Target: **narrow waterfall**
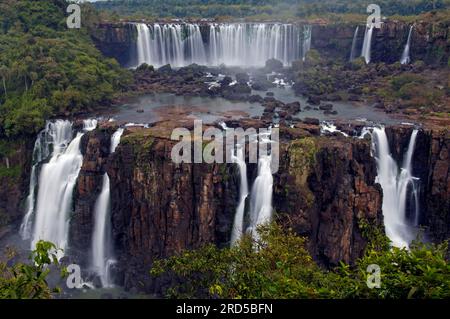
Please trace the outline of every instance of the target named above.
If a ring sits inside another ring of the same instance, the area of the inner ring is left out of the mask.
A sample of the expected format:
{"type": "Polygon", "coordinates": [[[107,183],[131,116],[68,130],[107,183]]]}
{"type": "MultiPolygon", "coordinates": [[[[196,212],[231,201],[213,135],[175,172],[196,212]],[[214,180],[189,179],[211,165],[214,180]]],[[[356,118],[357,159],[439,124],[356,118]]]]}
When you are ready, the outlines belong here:
{"type": "Polygon", "coordinates": [[[236,156],[233,156],[233,161],[238,164],[239,168],[240,176],[240,197],[235,216],[234,221],[231,238],[231,246],[235,245],[241,238],[244,231],[244,217],[246,200],[248,196],[247,166],[245,160],[244,145],[238,145],[237,152],[236,156]]]}
{"type": "Polygon", "coordinates": [[[413,26],[411,26],[409,32],[406,45],[405,46],[405,47],[400,61],[402,65],[409,64],[411,60],[410,59],[410,49],[413,26]]]}
{"type": "Polygon", "coordinates": [[[356,57],[356,52],[357,38],[359,30],[359,26],[357,26],[355,30],[354,36],[353,38],[351,50],[350,57],[350,62],[352,62],[356,57]]]}
{"type": "MultiPolygon", "coordinates": [[[[44,240],[52,242],[59,248],[63,250],[67,247],[69,222],[72,200],[72,195],[80,169],[81,169],[83,157],[79,148],[81,139],[84,133],[77,133],[76,137],[72,139],[72,123],[68,121],[59,121],[52,123],[48,123],[46,135],[49,139],[44,143],[49,143],[53,148],[49,162],[42,165],[38,182],[38,191],[36,205],[35,217],[31,248],[33,249],[39,240],[44,240]]],[[[83,132],[94,129],[97,123],[97,120],[85,120],[83,132]]],[[[58,251],[58,257],[60,258],[64,255],[64,251],[58,251]]]]}
{"type": "Polygon", "coordinates": [[[418,179],[412,176],[412,157],[414,152],[418,131],[414,130],[411,136],[407,152],[405,154],[403,164],[400,170],[397,164],[391,155],[387,136],[384,128],[374,128],[372,134],[376,161],[378,172],[377,181],[381,186],[383,190],[383,203],[382,207],[386,232],[395,247],[408,247],[415,236],[413,225],[414,227],[418,221],[419,208],[418,205],[418,189],[417,185],[418,179]],[[414,199],[415,210],[414,223],[409,220],[406,213],[406,206],[411,197],[414,199]]]}
{"type": "Polygon", "coordinates": [[[302,56],[303,61],[305,61],[307,53],[309,52],[311,48],[312,34],[312,27],[310,26],[304,26],[303,37],[302,56]]]}
{"type": "Polygon", "coordinates": [[[371,59],[371,48],[372,38],[374,26],[372,24],[371,26],[367,25],[366,28],[364,40],[362,50],[361,56],[364,57],[367,64],[370,63],[371,59]]]}
{"type": "Polygon", "coordinates": [[[270,222],[272,218],[272,203],[273,181],[273,176],[271,170],[271,155],[260,155],[258,163],[258,175],[253,185],[251,193],[250,214],[250,225],[249,230],[257,240],[259,237],[255,229],[260,225],[270,222]]]}
{"type": "MultiPolygon", "coordinates": [[[[94,270],[100,278],[103,288],[109,288],[113,286],[109,270],[111,265],[115,263],[112,256],[113,254],[111,243],[111,237],[110,204],[111,200],[110,195],[110,180],[108,175],[106,172],[103,177],[102,188],[101,192],[96,202],[94,210],[95,221],[92,239],[92,265],[94,270]]],[[[119,143],[124,130],[120,128],[112,135],[111,140],[110,153],[114,153],[119,143]]]]}
{"type": "Polygon", "coordinates": [[[33,161],[30,178],[29,189],[29,193],[26,200],[26,213],[22,221],[20,228],[20,234],[22,239],[26,240],[31,238],[31,225],[32,227],[31,219],[33,215],[35,203],[35,196],[38,179],[38,175],[39,165],[43,160],[49,156],[49,148],[48,137],[51,130],[51,126],[53,126],[53,123],[47,123],[46,129],[39,133],[37,138],[35,142],[33,153],[33,161]]]}
{"type": "MultiPolygon", "coordinates": [[[[206,65],[217,65],[224,64],[229,65],[264,66],[266,61],[271,58],[277,59],[288,65],[300,57],[300,46],[301,30],[299,26],[288,24],[265,24],[233,23],[231,24],[208,24],[204,25],[192,24],[155,24],[148,26],[144,24],[137,24],[138,37],[137,42],[137,57],[138,65],[145,63],[158,67],[167,64],[177,67],[185,66],[194,63],[206,65]]],[[[306,27],[306,41],[304,47],[310,47],[310,27],[306,27]]]]}

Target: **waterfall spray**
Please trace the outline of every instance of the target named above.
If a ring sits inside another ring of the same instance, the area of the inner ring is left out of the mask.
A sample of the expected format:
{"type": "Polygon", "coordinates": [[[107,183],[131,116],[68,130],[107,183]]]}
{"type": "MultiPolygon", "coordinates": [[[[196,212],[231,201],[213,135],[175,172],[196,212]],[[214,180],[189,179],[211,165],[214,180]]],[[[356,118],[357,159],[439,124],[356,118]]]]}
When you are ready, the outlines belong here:
{"type": "Polygon", "coordinates": [[[410,57],[410,49],[413,26],[411,26],[409,32],[406,45],[405,46],[405,47],[400,61],[402,65],[409,64],[411,60],[410,57]]]}
{"type": "Polygon", "coordinates": [[[354,36],[353,38],[351,50],[350,57],[350,62],[352,62],[355,58],[357,53],[356,52],[357,37],[358,35],[359,30],[359,26],[357,26],[355,30],[354,36]]]}
{"type": "Polygon", "coordinates": [[[364,40],[362,50],[361,56],[364,57],[365,60],[367,64],[370,63],[371,59],[371,46],[373,31],[374,27],[372,24],[371,26],[367,25],[366,28],[364,40]]]}
{"type": "Polygon", "coordinates": [[[377,181],[381,186],[383,190],[383,203],[382,207],[386,232],[395,247],[408,247],[415,235],[413,230],[412,223],[408,219],[406,215],[406,205],[411,196],[407,196],[411,193],[414,198],[415,209],[414,224],[418,221],[419,208],[418,207],[418,190],[417,185],[418,179],[412,176],[412,160],[418,131],[414,130],[411,136],[407,151],[404,157],[404,161],[400,171],[397,164],[391,155],[388,142],[387,136],[384,128],[374,128],[372,133],[373,143],[378,172],[377,181]]]}
{"type": "MultiPolygon", "coordinates": [[[[111,244],[111,226],[110,205],[111,201],[110,192],[110,180],[108,175],[106,172],[103,176],[102,189],[95,205],[94,212],[95,219],[92,240],[92,266],[94,270],[100,278],[102,285],[102,287],[107,288],[113,287],[110,271],[110,267],[116,262],[113,258],[113,253],[111,244]]],[[[110,153],[114,153],[120,142],[124,129],[120,128],[112,135],[111,140],[110,153]]]]}
{"type": "MultiPolygon", "coordinates": [[[[49,126],[50,130],[51,142],[53,145],[53,151],[50,159],[48,163],[42,165],[38,184],[39,188],[36,206],[35,224],[34,229],[31,248],[33,249],[39,240],[49,241],[55,244],[57,248],[62,249],[57,252],[59,259],[64,255],[64,250],[68,243],[68,233],[73,190],[75,186],[78,175],[82,165],[83,157],[80,151],[80,145],[81,139],[84,133],[77,133],[76,137],[72,139],[72,124],[67,121],[57,121],[49,126]]],[[[94,129],[97,124],[97,120],[84,120],[84,132],[94,129]]]]}
{"type": "MultiPolygon", "coordinates": [[[[137,45],[137,57],[138,65],[145,63],[159,67],[165,64],[170,64],[176,67],[186,66],[192,63],[211,65],[218,65],[222,64],[231,65],[263,66],[268,59],[275,58],[288,65],[300,57],[300,35],[302,31],[299,26],[288,24],[263,24],[234,23],[230,24],[209,24],[200,26],[199,24],[155,24],[148,26],[144,24],[136,24],[138,34],[137,45]],[[206,32],[207,36],[202,37],[202,32],[206,32]]],[[[310,27],[305,28],[308,36],[303,48],[309,50],[310,42],[310,27]]]]}
{"type": "Polygon", "coordinates": [[[235,245],[241,238],[244,231],[244,221],[245,205],[248,194],[247,168],[245,160],[244,145],[238,145],[237,152],[236,156],[233,156],[233,161],[238,164],[239,168],[240,176],[240,197],[238,205],[235,216],[234,223],[232,231],[231,240],[231,246],[235,245]]]}

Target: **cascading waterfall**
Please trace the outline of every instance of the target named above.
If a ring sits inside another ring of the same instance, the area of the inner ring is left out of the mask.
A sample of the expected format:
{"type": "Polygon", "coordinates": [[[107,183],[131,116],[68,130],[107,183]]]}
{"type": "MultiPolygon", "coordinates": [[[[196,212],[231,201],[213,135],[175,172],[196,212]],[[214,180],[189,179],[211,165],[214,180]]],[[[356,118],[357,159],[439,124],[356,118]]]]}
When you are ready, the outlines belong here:
{"type": "MultiPolygon", "coordinates": [[[[301,30],[299,26],[288,24],[258,24],[234,23],[232,24],[209,24],[201,26],[197,24],[155,24],[148,26],[144,24],[137,24],[138,37],[137,44],[138,65],[145,63],[158,67],[167,64],[177,67],[185,66],[194,63],[205,65],[218,65],[222,64],[231,65],[263,66],[268,59],[275,58],[287,65],[300,57],[300,48],[301,30]],[[202,31],[207,36],[202,37],[202,31]]],[[[303,49],[309,50],[310,45],[310,27],[305,27],[305,34],[309,36],[305,38],[303,49]]]]}
{"type": "Polygon", "coordinates": [[[241,238],[244,231],[244,217],[246,200],[248,196],[247,166],[245,161],[244,146],[242,145],[238,145],[237,148],[236,156],[233,156],[233,161],[238,164],[239,168],[240,176],[240,197],[234,220],[231,238],[231,246],[235,245],[241,238]]]}
{"type": "Polygon", "coordinates": [[[395,247],[408,247],[415,236],[413,226],[417,226],[418,222],[419,209],[418,204],[418,179],[412,176],[412,159],[415,147],[418,130],[413,130],[405,157],[400,171],[397,164],[391,155],[388,142],[387,136],[384,128],[374,128],[372,135],[374,149],[378,172],[377,181],[381,186],[383,190],[383,203],[382,207],[386,232],[395,247]],[[415,214],[413,223],[408,218],[406,212],[406,206],[411,197],[413,198],[415,207],[415,214]]]}
{"type": "MultiPolygon", "coordinates": [[[[94,213],[95,219],[92,240],[92,265],[94,270],[100,278],[103,287],[108,288],[113,287],[109,269],[115,262],[112,257],[111,236],[110,209],[110,180],[108,175],[106,172],[103,177],[102,188],[101,192],[95,204],[94,213]]],[[[124,129],[120,128],[112,135],[111,140],[110,153],[114,153],[120,142],[124,129]]]]}
{"type": "MultiPolygon", "coordinates": [[[[45,143],[51,144],[53,148],[49,162],[42,165],[38,182],[38,191],[36,205],[34,228],[31,247],[33,249],[39,240],[49,241],[55,244],[57,248],[62,249],[57,252],[58,258],[64,257],[64,250],[67,246],[68,240],[69,218],[71,209],[72,195],[80,169],[81,169],[83,158],[79,148],[81,139],[84,133],[77,133],[76,137],[72,139],[72,123],[68,121],[63,121],[59,120],[48,124],[45,135],[49,137],[45,143]]],[[[97,123],[97,120],[84,120],[84,132],[94,129],[97,123]]]]}
{"type": "Polygon", "coordinates": [[[359,30],[359,26],[357,26],[355,30],[354,36],[353,38],[351,50],[350,57],[350,62],[352,62],[356,57],[356,51],[357,39],[359,30]]]}
{"type": "Polygon", "coordinates": [[[312,27],[310,26],[304,26],[303,37],[302,56],[303,61],[305,61],[307,53],[309,52],[311,48],[312,34],[312,27]]]}
{"type": "Polygon", "coordinates": [[[263,155],[259,157],[258,166],[258,175],[253,185],[251,193],[250,214],[250,225],[249,230],[255,239],[259,239],[256,229],[260,225],[270,222],[272,218],[272,203],[273,181],[273,176],[271,170],[271,155],[263,155]]]}
{"type": "Polygon", "coordinates": [[[374,25],[367,25],[366,28],[364,40],[362,50],[361,56],[364,57],[365,61],[367,64],[370,63],[371,59],[371,48],[372,38],[374,27],[374,25]]]}
{"type": "Polygon", "coordinates": [[[49,145],[48,140],[49,136],[49,132],[51,132],[54,124],[49,122],[46,126],[46,129],[40,132],[35,142],[33,153],[33,163],[31,171],[30,181],[29,186],[29,194],[26,200],[26,213],[23,219],[22,223],[20,227],[20,234],[22,239],[26,240],[31,238],[31,219],[34,211],[35,201],[35,196],[38,178],[39,165],[43,160],[49,156],[49,145]]]}
{"type": "Polygon", "coordinates": [[[404,65],[409,64],[411,60],[410,59],[410,49],[413,26],[411,26],[409,32],[406,45],[405,46],[400,62],[404,65]]]}

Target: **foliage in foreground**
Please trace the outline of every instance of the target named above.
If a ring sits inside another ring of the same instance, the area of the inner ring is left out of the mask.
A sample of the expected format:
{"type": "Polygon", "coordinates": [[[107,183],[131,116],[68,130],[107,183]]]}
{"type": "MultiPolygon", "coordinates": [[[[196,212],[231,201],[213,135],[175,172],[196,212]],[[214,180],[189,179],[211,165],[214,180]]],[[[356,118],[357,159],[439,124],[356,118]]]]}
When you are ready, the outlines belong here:
{"type": "MultiPolygon", "coordinates": [[[[30,256],[30,264],[17,263],[10,267],[8,265],[8,261],[4,262],[0,262],[0,299],[46,299],[51,298],[52,293],[59,292],[59,288],[51,289],[46,281],[50,271],[49,265],[59,265],[56,255],[56,249],[55,245],[49,242],[39,241],[36,245],[35,249],[30,256]]],[[[8,260],[14,259],[14,252],[8,251],[8,260]]]]}
{"type": "Polygon", "coordinates": [[[246,236],[236,247],[219,249],[212,245],[193,251],[187,251],[177,256],[155,262],[150,274],[156,277],[165,276],[172,279],[172,284],[165,294],[171,298],[361,298],[450,298],[450,269],[446,258],[447,244],[435,245],[419,243],[413,244],[410,250],[394,248],[386,250],[385,245],[369,245],[364,257],[356,262],[356,266],[342,265],[330,271],[322,269],[315,263],[305,247],[305,239],[297,236],[291,231],[283,231],[281,226],[275,225],[260,227],[260,240],[256,241],[246,236]],[[369,289],[367,285],[368,272],[367,267],[373,263],[381,267],[381,289],[369,289]]]}

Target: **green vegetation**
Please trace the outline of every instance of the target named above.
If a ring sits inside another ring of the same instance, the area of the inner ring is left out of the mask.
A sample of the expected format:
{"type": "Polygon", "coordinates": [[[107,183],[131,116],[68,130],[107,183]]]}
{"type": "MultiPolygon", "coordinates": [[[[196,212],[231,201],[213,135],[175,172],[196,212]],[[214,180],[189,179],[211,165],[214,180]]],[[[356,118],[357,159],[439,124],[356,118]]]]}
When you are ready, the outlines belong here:
{"type": "Polygon", "coordinates": [[[51,265],[60,266],[56,256],[56,247],[50,242],[39,241],[36,245],[36,248],[30,256],[30,264],[16,263],[11,267],[8,266],[9,261],[15,257],[15,253],[10,249],[7,254],[8,261],[0,261],[0,299],[47,299],[52,297],[52,293],[57,293],[61,290],[57,288],[51,289],[47,282],[47,277],[51,271],[49,267],[51,265]]]}
{"type": "Polygon", "coordinates": [[[68,3],[63,0],[53,0],[35,1],[31,0],[17,1],[8,0],[0,3],[0,135],[11,137],[38,132],[43,126],[47,118],[57,115],[69,115],[89,111],[96,107],[109,105],[115,94],[123,91],[131,80],[131,76],[128,71],[121,69],[115,60],[103,58],[100,53],[94,46],[89,36],[89,29],[95,21],[94,13],[89,6],[82,9],[84,29],[67,29],[65,11],[68,3]]]}
{"type": "MultiPolygon", "coordinates": [[[[303,0],[168,0],[164,1],[156,0],[113,0],[115,1],[95,2],[96,7],[110,11],[113,17],[121,15],[138,18],[183,18],[187,17],[202,18],[235,17],[253,17],[262,19],[279,18],[311,18],[346,14],[366,15],[366,7],[374,1],[330,0],[319,1],[303,0]]],[[[376,2],[382,9],[383,15],[416,15],[420,13],[449,7],[449,0],[380,0],[376,2]]]]}
{"type": "Polygon", "coordinates": [[[285,231],[276,224],[259,228],[261,240],[256,241],[248,237],[243,238],[237,247],[221,249],[211,245],[194,251],[187,251],[169,259],[156,261],[150,273],[154,276],[169,274],[175,277],[170,288],[166,292],[168,297],[175,298],[348,298],[450,298],[450,267],[446,258],[447,244],[437,245],[414,243],[410,250],[389,247],[387,239],[378,232],[368,231],[368,226],[361,222],[367,234],[371,234],[372,241],[363,257],[354,266],[342,265],[330,271],[320,268],[314,261],[306,249],[306,240],[294,234],[291,230],[285,231]],[[366,268],[374,263],[381,268],[381,289],[370,289],[367,285],[368,273],[366,268]]]}

